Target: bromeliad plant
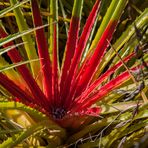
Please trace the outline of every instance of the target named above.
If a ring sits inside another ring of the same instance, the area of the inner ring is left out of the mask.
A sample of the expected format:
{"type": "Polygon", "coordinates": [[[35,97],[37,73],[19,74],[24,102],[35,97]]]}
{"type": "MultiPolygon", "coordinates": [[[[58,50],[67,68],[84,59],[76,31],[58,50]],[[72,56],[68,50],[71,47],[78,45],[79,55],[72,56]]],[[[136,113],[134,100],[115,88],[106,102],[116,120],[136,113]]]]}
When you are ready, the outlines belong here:
{"type": "MultiPolygon", "coordinates": [[[[111,42],[115,31],[121,30],[117,26],[121,16],[128,2],[127,0],[112,0],[107,9],[103,8],[107,5],[105,0],[101,2],[98,0],[84,3],[93,5],[92,9],[83,27],[79,26],[83,16],[82,11],[84,0],[74,0],[73,5],[69,28],[66,18],[65,9],[71,9],[72,2],[52,0],[48,2],[40,1],[40,3],[47,4],[47,12],[40,8],[38,0],[26,0],[19,2],[16,0],[10,0],[10,2],[3,3],[3,7],[8,4],[8,7],[0,11],[0,17],[5,17],[1,20],[7,21],[11,28],[11,19],[5,18],[8,15],[14,15],[19,32],[9,35],[10,29],[3,26],[9,27],[3,22],[0,25],[0,46],[3,47],[0,51],[1,55],[6,52],[12,63],[9,65],[7,59],[0,56],[0,86],[3,96],[7,97],[7,101],[1,101],[0,104],[2,115],[8,123],[8,128],[17,130],[15,131],[11,130],[13,134],[6,132],[2,133],[7,137],[6,135],[10,134],[8,139],[1,144],[1,147],[13,147],[19,144],[22,146],[29,145],[43,145],[55,147],[65,143],[72,145],[76,141],[85,137],[86,144],[80,144],[80,147],[110,146],[115,142],[121,145],[120,140],[129,134],[126,144],[128,144],[134,135],[129,131],[131,124],[141,117],[142,121],[142,126],[137,125],[134,131],[138,130],[138,133],[147,123],[147,115],[144,111],[147,107],[148,100],[146,96],[147,88],[144,88],[145,81],[145,71],[147,68],[147,57],[145,54],[146,50],[148,10],[147,9],[136,19],[134,23],[129,26],[119,39],[114,36],[113,46],[111,42]],[[59,52],[62,53],[59,40],[61,29],[59,19],[64,20],[66,29],[65,33],[69,30],[62,62],[60,62],[59,52]],[[103,132],[108,128],[108,124],[113,124],[113,126],[118,123],[117,118],[125,123],[119,127],[121,136],[115,136],[115,139],[108,141],[111,136],[118,135],[116,129],[108,130],[109,134],[102,137],[103,132]],[[106,115],[100,119],[100,114],[107,113],[103,110],[109,106],[109,114],[121,111],[116,119],[114,114],[110,117],[106,115]],[[25,14],[32,15],[34,28],[28,29],[29,17],[24,18],[25,14]],[[98,140],[99,134],[87,138],[90,133],[94,134],[100,131],[102,140],[98,140]],[[60,18],[58,12],[58,1],[62,12],[63,18],[60,18]],[[117,104],[116,108],[121,107],[117,110],[110,109],[109,104],[114,106],[113,102],[117,104]],[[135,91],[128,93],[126,87],[134,87],[135,91]],[[138,103],[131,101],[139,93],[138,103]],[[137,111],[141,104],[140,115],[132,112],[131,110],[137,111]],[[21,36],[23,43],[16,44],[21,36]],[[41,15],[44,15],[44,21],[49,23],[44,24],[41,15]],[[123,102],[123,95],[127,101],[129,102],[123,102]],[[97,20],[103,15],[102,21],[97,20]],[[136,80],[139,75],[141,80],[136,80]],[[123,90],[118,90],[120,85],[123,90]],[[33,36],[31,33],[35,33],[35,39],[33,36]],[[66,139],[67,135],[72,137],[66,139]],[[25,48],[20,48],[23,44],[25,48]],[[40,136],[38,131],[42,131],[40,136]],[[69,133],[65,131],[70,129],[69,133]],[[137,47],[136,51],[133,49],[137,47]],[[20,116],[18,119],[16,116],[20,116]]],[[[84,5],[84,9],[87,13],[87,9],[84,5]]],[[[1,126],[4,127],[2,122],[1,126]]]]}

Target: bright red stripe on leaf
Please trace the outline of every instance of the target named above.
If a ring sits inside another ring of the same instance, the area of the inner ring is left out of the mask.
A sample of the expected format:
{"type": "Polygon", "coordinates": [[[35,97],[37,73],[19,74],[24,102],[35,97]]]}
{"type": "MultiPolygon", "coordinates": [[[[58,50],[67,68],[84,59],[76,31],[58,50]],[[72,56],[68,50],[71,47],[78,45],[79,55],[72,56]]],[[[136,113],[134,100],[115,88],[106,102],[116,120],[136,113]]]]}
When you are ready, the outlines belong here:
{"type": "Polygon", "coordinates": [[[99,113],[100,115],[101,109],[100,107],[94,107],[92,108],[88,108],[82,111],[84,113],[81,115],[88,115],[89,116],[98,117],[99,113]]]}
{"type": "MultiPolygon", "coordinates": [[[[17,67],[17,69],[20,73],[27,84],[33,95],[36,100],[42,104],[46,105],[44,104],[47,104],[45,102],[46,98],[35,81],[32,76],[30,72],[25,65],[20,65],[22,66],[17,67]]],[[[13,62],[15,63],[23,61],[22,60],[22,58],[19,52],[15,47],[13,50],[8,51],[8,54],[10,58],[12,61],[13,62]]],[[[7,37],[7,33],[1,28],[0,29],[0,37],[2,38],[7,37]]],[[[13,42],[10,42],[6,44],[3,46],[6,47],[14,45],[13,42]]]]}
{"type": "Polygon", "coordinates": [[[98,98],[100,99],[106,95],[111,91],[116,88],[120,86],[119,85],[123,84],[124,82],[130,78],[130,74],[127,72],[125,72],[123,73],[116,78],[112,80],[102,87],[101,87],[99,91],[93,94],[90,98],[88,97],[86,102],[84,99],[83,104],[84,109],[86,106],[90,106],[91,105],[95,102],[96,102],[98,98]]]}
{"type": "Polygon", "coordinates": [[[53,87],[53,95],[54,105],[58,105],[59,103],[59,97],[58,82],[58,53],[57,49],[58,51],[57,46],[57,41],[56,43],[57,39],[57,35],[56,37],[57,33],[56,26],[54,23],[54,29],[53,40],[54,44],[53,49],[53,68],[52,66],[53,70],[52,68],[53,74],[52,73],[53,87]]]}
{"type": "Polygon", "coordinates": [[[80,18],[73,16],[72,16],[70,24],[70,28],[69,30],[68,37],[66,45],[65,57],[63,62],[61,75],[60,84],[60,88],[61,98],[64,98],[62,97],[65,90],[63,88],[65,81],[65,80],[67,76],[68,70],[70,66],[71,62],[71,58],[72,59],[77,45],[78,37],[80,22],[80,18]]]}
{"type": "MultiPolygon", "coordinates": [[[[16,48],[14,48],[14,49],[9,51],[8,54],[12,61],[13,62],[15,63],[18,62],[22,61],[22,57],[20,55],[16,50],[16,48]]],[[[8,35],[2,27],[0,27],[0,38],[4,38],[8,36],[8,35]]],[[[2,46],[6,47],[13,46],[14,45],[12,41],[6,44],[2,46]]]]}
{"type": "Polygon", "coordinates": [[[84,109],[91,106],[93,104],[97,101],[103,98],[103,97],[114,89],[118,87],[124,82],[130,78],[130,74],[127,72],[125,72],[121,74],[117,77],[109,82],[103,86],[98,90],[92,94],[91,95],[90,97],[82,98],[80,100],[76,99],[78,100],[74,103],[76,105],[73,105],[72,112],[75,111],[83,110],[84,109]]]}
{"type": "MultiPolygon", "coordinates": [[[[122,66],[122,62],[121,61],[119,62],[108,70],[95,81],[77,98],[77,100],[81,100],[79,99],[88,97],[89,93],[90,95],[91,93],[95,88],[99,87],[100,84],[108,77],[112,74],[118,69],[122,66]]],[[[133,53],[131,54],[122,60],[125,62],[129,61],[135,54],[133,53]]]]}
{"type": "MultiPolygon", "coordinates": [[[[94,23],[96,19],[99,8],[99,2],[101,1],[97,0],[87,20],[82,33],[78,43],[78,45],[75,51],[74,56],[71,63],[70,67],[69,72],[65,81],[66,81],[63,87],[65,93],[63,97],[66,98],[67,93],[65,92],[69,92],[72,79],[75,79],[76,74],[80,61],[82,55],[82,51],[83,52],[85,48],[90,35],[90,33],[94,24],[94,23]]],[[[72,101],[69,98],[64,101],[69,103],[72,101]]]]}
{"type": "Polygon", "coordinates": [[[32,94],[29,94],[29,90],[27,93],[27,90],[25,91],[20,88],[21,87],[17,85],[11,80],[6,76],[4,74],[0,73],[0,85],[1,85],[11,93],[14,97],[10,98],[14,100],[12,101],[18,102],[22,102],[24,104],[33,108],[40,109],[41,112],[42,111],[44,114],[46,109],[47,111],[49,110],[48,106],[45,106],[41,103],[37,101],[35,101],[37,100],[30,95],[32,94]],[[40,108],[42,106],[41,110],[40,108]]]}
{"type": "Polygon", "coordinates": [[[6,76],[4,74],[0,73],[0,84],[6,89],[14,96],[20,99],[21,101],[21,102],[25,103],[26,102],[30,102],[34,100],[31,96],[24,91],[11,80],[6,76]]]}
{"type": "MultiPolygon", "coordinates": [[[[43,78],[43,84],[44,92],[48,99],[50,100],[52,97],[52,70],[51,66],[50,61],[48,50],[48,45],[45,37],[44,30],[42,27],[41,29],[39,29],[35,31],[36,33],[36,40],[38,48],[39,57],[41,58],[40,63],[41,63],[43,78]]],[[[36,0],[32,0],[32,6],[33,18],[35,27],[41,26],[43,25],[42,20],[40,13],[40,11],[36,0]]]]}
{"type": "MultiPolygon", "coordinates": [[[[83,110],[84,109],[88,107],[89,107],[96,102],[101,99],[108,94],[113,90],[120,86],[121,85],[126,81],[130,79],[131,76],[130,75],[128,71],[127,71],[125,72],[124,72],[115,78],[113,79],[103,86],[98,90],[97,90],[91,94],[91,96],[80,98],[82,99],[76,99],[76,100],[73,105],[72,112],[75,111],[83,110]]],[[[135,67],[130,70],[135,71],[137,70],[137,67],[135,67]]],[[[142,68],[144,68],[143,66],[142,68]]]]}
{"type": "MultiPolygon", "coordinates": [[[[73,78],[72,83],[70,87],[70,91],[67,98],[67,101],[68,99],[73,100],[75,96],[77,85],[80,79],[83,78],[80,76],[84,74],[82,73],[85,73],[85,69],[87,66],[88,60],[89,62],[89,56],[85,61],[85,63],[84,63],[79,71],[78,75],[77,75],[76,79],[74,79],[73,78]]],[[[65,105],[64,103],[65,107],[70,107],[69,103],[70,105],[69,101],[68,101],[66,103],[65,101],[65,105]]]]}
{"type": "Polygon", "coordinates": [[[75,97],[79,96],[86,88],[91,80],[93,76],[96,71],[96,69],[100,62],[104,54],[106,49],[107,49],[108,43],[108,41],[110,41],[112,37],[112,36],[117,24],[117,21],[111,21],[108,25],[99,41],[95,50],[95,51],[87,65],[86,69],[85,67],[85,72],[81,77],[80,81],[79,81],[77,86],[76,95],[75,97]]]}

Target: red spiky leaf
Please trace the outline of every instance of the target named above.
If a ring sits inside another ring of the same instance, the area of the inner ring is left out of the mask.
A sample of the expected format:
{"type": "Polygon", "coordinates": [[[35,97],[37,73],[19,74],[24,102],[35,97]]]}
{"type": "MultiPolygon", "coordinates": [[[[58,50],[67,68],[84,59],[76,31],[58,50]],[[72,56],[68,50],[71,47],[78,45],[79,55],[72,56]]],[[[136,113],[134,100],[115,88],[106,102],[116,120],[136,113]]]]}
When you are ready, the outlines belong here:
{"type": "MultiPolygon", "coordinates": [[[[65,82],[65,84],[63,86],[65,91],[64,92],[66,93],[64,93],[63,97],[66,98],[67,93],[66,92],[69,92],[71,84],[71,82],[74,78],[75,79],[76,74],[80,61],[82,54],[85,48],[90,35],[90,33],[91,31],[97,16],[98,11],[100,7],[99,2],[101,1],[97,0],[87,20],[82,33],[78,42],[78,44],[75,50],[74,56],[71,62],[70,69],[68,70],[69,72],[67,75],[65,82]]],[[[68,97],[66,100],[65,98],[65,103],[66,101],[69,104],[71,101],[70,97],[69,99],[68,97]]]]}
{"type": "Polygon", "coordinates": [[[67,73],[71,63],[71,59],[72,59],[77,45],[78,37],[80,22],[80,18],[79,18],[76,16],[72,16],[70,24],[70,28],[69,30],[68,37],[66,45],[65,54],[65,60],[64,60],[61,72],[60,86],[61,98],[63,98],[63,94],[65,90],[63,88],[67,75],[67,73]]]}
{"type": "MultiPolygon", "coordinates": [[[[52,70],[51,66],[50,61],[48,50],[48,45],[45,37],[44,30],[42,27],[41,29],[39,29],[35,31],[36,35],[36,39],[38,50],[40,61],[41,67],[43,78],[43,84],[44,92],[50,102],[52,101],[50,101],[52,97],[52,70]]],[[[33,19],[35,27],[41,26],[43,25],[41,17],[39,8],[36,0],[32,0],[31,2],[33,15],[33,19]]]]}
{"type": "MultiPolygon", "coordinates": [[[[36,98],[40,103],[43,102],[44,102],[45,105],[46,103],[45,104],[46,97],[44,95],[35,81],[27,67],[24,65],[20,65],[22,66],[17,67],[18,70],[22,76],[22,77],[25,81],[28,86],[28,88],[29,88],[31,92],[35,99],[36,98]]],[[[8,54],[10,58],[12,61],[13,62],[15,63],[23,61],[22,60],[22,58],[19,52],[15,47],[13,50],[8,51],[8,54]]],[[[1,26],[0,28],[0,37],[3,38],[8,36],[4,29],[1,26]]],[[[3,46],[6,47],[14,45],[13,42],[10,42],[6,44],[3,46]]]]}

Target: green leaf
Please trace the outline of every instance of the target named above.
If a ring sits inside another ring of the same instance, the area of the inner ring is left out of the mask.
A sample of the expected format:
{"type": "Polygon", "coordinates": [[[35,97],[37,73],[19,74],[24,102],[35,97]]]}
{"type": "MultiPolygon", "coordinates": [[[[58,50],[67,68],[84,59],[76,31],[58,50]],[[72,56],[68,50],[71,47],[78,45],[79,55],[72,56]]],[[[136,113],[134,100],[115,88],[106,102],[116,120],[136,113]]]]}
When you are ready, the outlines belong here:
{"type": "MultiPolygon", "coordinates": [[[[29,44],[25,44],[25,47],[27,55],[29,60],[38,58],[35,47],[33,43],[34,43],[32,38],[30,34],[25,34],[27,35],[22,36],[22,39],[23,41],[28,43],[29,44]]],[[[25,31],[23,30],[27,30],[29,29],[26,22],[25,17],[24,19],[23,13],[20,8],[17,8],[12,11],[14,12],[17,24],[18,27],[20,32],[25,31]]],[[[40,69],[40,67],[39,62],[35,62],[37,63],[30,63],[32,72],[33,73],[33,77],[36,78],[38,74],[38,72],[40,69]]],[[[13,6],[17,3],[19,2],[16,0],[10,0],[11,5],[13,6]]],[[[39,83],[41,83],[40,81],[39,83]]]]}
{"type": "MultiPolygon", "coordinates": [[[[148,25],[148,9],[144,9],[146,10],[137,18],[133,24],[128,27],[125,32],[123,32],[120,38],[118,38],[116,42],[112,45],[116,50],[117,51],[119,51],[124,44],[132,37],[135,32],[134,24],[135,23],[138,28],[140,28],[146,25],[147,23],[148,25]]],[[[103,58],[101,63],[101,67],[98,69],[101,69],[102,72],[102,70],[115,55],[115,52],[111,49],[109,49],[105,56],[103,58]]],[[[126,52],[128,51],[123,48],[119,53],[121,55],[122,55],[126,52]]]]}
{"type": "Polygon", "coordinates": [[[17,45],[9,46],[10,47],[0,49],[0,55],[1,55],[17,47],[24,45],[26,43],[22,42],[24,43],[15,44],[17,45]]]}
{"type": "Polygon", "coordinates": [[[42,118],[42,120],[46,120],[49,118],[44,114],[43,114],[35,109],[34,109],[23,104],[18,102],[9,101],[5,102],[0,102],[0,109],[1,111],[12,110],[10,109],[17,110],[15,109],[23,111],[27,113],[35,118],[36,118],[36,120],[40,121],[42,118]]]}
{"type": "Polygon", "coordinates": [[[10,35],[5,38],[0,39],[0,46],[3,46],[5,44],[9,43],[9,42],[19,38],[27,34],[34,32],[36,30],[49,26],[49,24],[45,24],[47,25],[40,26],[32,29],[30,29],[20,32],[13,34],[10,35]]]}
{"type": "Polygon", "coordinates": [[[2,16],[13,10],[17,8],[30,1],[31,0],[23,0],[22,2],[18,2],[14,5],[6,8],[0,11],[0,17],[4,17],[2,16]]]}
{"type": "Polygon", "coordinates": [[[65,130],[60,127],[53,122],[48,120],[43,120],[45,121],[42,121],[34,125],[22,132],[21,133],[20,135],[16,134],[18,135],[14,135],[16,136],[14,137],[9,138],[1,144],[0,145],[1,148],[12,147],[16,146],[21,143],[25,140],[31,136],[32,136],[46,129],[48,129],[52,132],[53,130],[54,134],[56,134],[62,138],[65,138],[66,135],[65,130]]]}
{"type": "Polygon", "coordinates": [[[39,61],[39,59],[33,59],[31,60],[23,61],[18,63],[6,65],[6,66],[0,68],[0,72],[4,72],[4,71],[12,69],[17,67],[28,63],[35,62],[39,61]]]}
{"type": "Polygon", "coordinates": [[[95,48],[103,33],[106,28],[106,27],[111,20],[113,20],[111,21],[115,20],[117,21],[120,16],[121,15],[123,10],[124,10],[126,3],[127,5],[127,0],[112,0],[110,5],[106,13],[100,26],[94,39],[90,48],[90,51],[95,48]]]}

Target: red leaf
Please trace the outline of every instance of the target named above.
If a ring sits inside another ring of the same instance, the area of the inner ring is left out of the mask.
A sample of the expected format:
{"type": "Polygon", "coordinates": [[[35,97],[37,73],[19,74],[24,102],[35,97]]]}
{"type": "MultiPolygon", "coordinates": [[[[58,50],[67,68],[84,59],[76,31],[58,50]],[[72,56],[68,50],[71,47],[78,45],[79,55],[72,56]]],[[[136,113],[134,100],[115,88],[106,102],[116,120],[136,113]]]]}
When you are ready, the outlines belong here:
{"type": "MultiPolygon", "coordinates": [[[[83,50],[85,49],[87,41],[88,41],[89,37],[91,31],[97,16],[98,11],[100,7],[99,2],[101,1],[97,0],[87,20],[82,33],[78,43],[77,47],[75,51],[74,56],[71,63],[70,67],[69,72],[67,75],[67,77],[65,81],[66,81],[64,85],[63,86],[65,91],[64,91],[65,93],[63,97],[66,98],[67,92],[69,92],[72,79],[75,79],[76,73],[79,65],[83,50]]],[[[66,102],[70,103],[71,101],[69,97],[67,100],[65,98],[65,102],[66,102]]]]}
{"type": "MultiPolygon", "coordinates": [[[[42,104],[44,103],[45,106],[46,103],[45,102],[47,99],[46,98],[33,78],[30,72],[25,65],[20,65],[22,66],[17,67],[17,69],[20,73],[31,91],[35,99],[42,104]]],[[[21,56],[16,48],[13,48],[15,49],[9,51],[8,54],[10,58],[12,61],[13,62],[15,63],[20,62],[22,61],[22,57],[21,56]]],[[[0,26],[0,37],[3,38],[7,36],[7,34],[0,26]]],[[[10,42],[6,44],[3,46],[6,47],[14,45],[13,42],[10,42]]]]}
{"type": "MultiPolygon", "coordinates": [[[[89,107],[97,101],[103,98],[103,97],[114,89],[116,88],[124,82],[130,78],[130,74],[127,72],[125,72],[121,74],[114,79],[113,79],[109,82],[103,86],[98,90],[97,90],[89,97],[78,99],[76,99],[77,101],[76,100],[74,104],[76,105],[73,105],[73,109],[71,109],[77,111],[82,110],[88,107],[89,107]]],[[[133,71],[135,69],[134,67],[133,71]]]]}
{"type": "Polygon", "coordinates": [[[53,95],[54,105],[59,105],[59,96],[58,81],[58,59],[57,54],[58,56],[57,45],[57,41],[56,43],[57,39],[57,35],[56,37],[57,34],[56,30],[56,26],[54,23],[54,32],[53,37],[54,35],[53,40],[54,40],[53,55],[53,63],[52,72],[53,70],[52,74],[53,72],[52,76],[53,94],[52,92],[53,95]]]}
{"type": "Polygon", "coordinates": [[[101,111],[101,108],[99,107],[94,107],[92,108],[88,108],[84,110],[81,111],[81,115],[86,115],[91,116],[95,117],[94,116],[98,117],[101,111]]]}
{"type": "MultiPolygon", "coordinates": [[[[39,58],[41,58],[40,62],[41,64],[42,71],[43,77],[43,84],[44,92],[50,102],[52,98],[52,70],[51,68],[49,55],[48,50],[48,45],[45,37],[44,30],[42,27],[41,29],[39,29],[35,31],[36,33],[36,40],[38,48],[39,58]]],[[[36,0],[32,0],[31,2],[32,6],[33,18],[35,27],[41,26],[43,25],[41,17],[39,8],[36,0]]]]}
{"type": "Polygon", "coordinates": [[[63,62],[61,74],[60,84],[60,88],[61,98],[63,98],[63,93],[66,91],[63,88],[65,82],[66,76],[67,78],[67,73],[71,63],[71,59],[72,59],[77,45],[78,37],[80,22],[80,18],[73,16],[72,16],[70,24],[70,28],[69,30],[68,37],[66,45],[65,58],[63,62]]]}
{"type": "Polygon", "coordinates": [[[64,105],[66,106],[64,107],[68,107],[66,108],[70,107],[71,102],[70,104],[71,99],[72,100],[74,99],[76,91],[77,85],[81,77],[81,74],[82,76],[85,71],[86,66],[87,68],[87,64],[89,60],[89,58],[85,60],[85,62],[81,68],[79,72],[77,77],[75,77],[77,78],[73,80],[71,85],[69,94],[68,95],[67,100],[69,100],[70,98],[70,101],[68,101],[66,101],[64,105]]]}
{"type": "Polygon", "coordinates": [[[33,102],[34,98],[30,97],[32,96],[30,95],[24,91],[11,80],[6,76],[4,74],[0,73],[0,84],[6,89],[14,96],[20,99],[23,103],[28,102],[33,102]]]}
{"type": "MultiPolygon", "coordinates": [[[[119,62],[108,70],[95,81],[77,98],[77,100],[81,100],[79,99],[88,97],[89,93],[90,95],[91,93],[95,88],[99,87],[100,84],[108,77],[112,74],[118,69],[122,66],[122,62],[121,61],[119,62]]],[[[129,61],[129,60],[136,54],[132,53],[124,59],[122,60],[125,62],[129,61]]]]}
{"type": "Polygon", "coordinates": [[[85,69],[85,74],[84,72],[82,76],[81,74],[81,78],[78,83],[76,91],[76,95],[75,97],[79,96],[86,88],[91,80],[96,70],[96,69],[100,62],[104,54],[106,49],[107,49],[108,43],[108,41],[110,41],[112,37],[115,27],[116,29],[117,22],[115,21],[111,21],[108,25],[99,41],[94,53],[88,63],[86,68],[85,69]]]}

